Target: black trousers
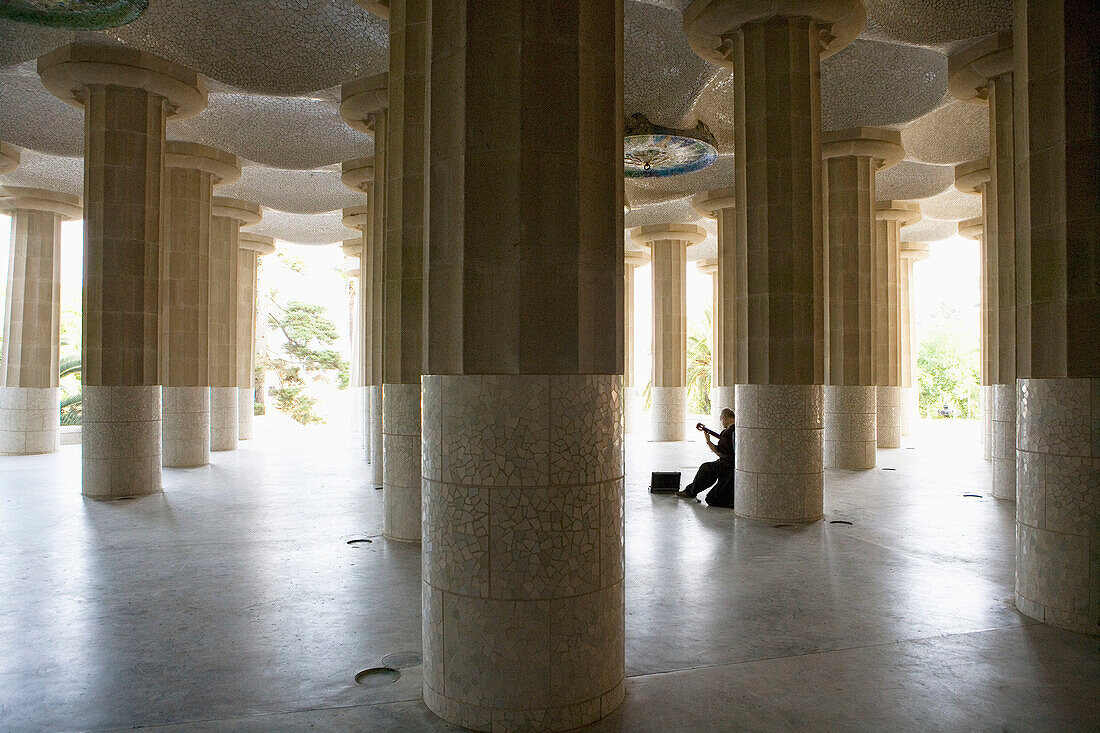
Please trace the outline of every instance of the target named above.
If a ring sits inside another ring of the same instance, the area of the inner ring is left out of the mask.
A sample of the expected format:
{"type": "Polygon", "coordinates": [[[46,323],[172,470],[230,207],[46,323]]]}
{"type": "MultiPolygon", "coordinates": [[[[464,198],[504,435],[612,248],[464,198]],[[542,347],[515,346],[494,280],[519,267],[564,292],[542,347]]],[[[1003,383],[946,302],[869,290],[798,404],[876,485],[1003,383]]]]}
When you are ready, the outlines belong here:
{"type": "Polygon", "coordinates": [[[700,493],[710,488],[724,478],[731,477],[734,472],[734,461],[729,459],[720,459],[701,464],[692,482],[685,488],[691,496],[696,496],[700,493]]]}

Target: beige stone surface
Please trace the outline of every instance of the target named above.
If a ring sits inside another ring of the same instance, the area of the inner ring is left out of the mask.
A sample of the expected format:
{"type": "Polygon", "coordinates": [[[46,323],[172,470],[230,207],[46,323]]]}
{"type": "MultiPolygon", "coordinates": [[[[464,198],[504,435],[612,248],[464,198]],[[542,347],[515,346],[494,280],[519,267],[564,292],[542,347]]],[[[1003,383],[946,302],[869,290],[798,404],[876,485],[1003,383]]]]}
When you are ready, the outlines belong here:
{"type": "Polygon", "coordinates": [[[902,358],[903,305],[901,301],[901,227],[905,224],[919,219],[919,209],[896,202],[877,202],[875,209],[876,222],[874,260],[875,317],[874,321],[875,375],[874,384],[878,385],[877,402],[877,440],[879,448],[896,448],[901,446],[902,422],[902,358]]]}
{"type": "Polygon", "coordinates": [[[636,270],[640,267],[649,264],[649,255],[645,252],[631,252],[626,254],[624,262],[624,354],[623,358],[624,390],[624,422],[626,431],[632,433],[639,431],[642,408],[642,398],[637,386],[638,376],[636,372],[635,355],[635,286],[636,270]]]}
{"type": "Polygon", "coordinates": [[[712,283],[712,387],[733,387],[737,381],[738,317],[738,274],[736,269],[739,231],[743,232],[745,224],[744,217],[738,217],[735,210],[736,200],[735,192],[732,186],[704,191],[693,197],[692,204],[698,213],[716,219],[717,231],[717,256],[713,264],[712,283]]]}
{"type": "Polygon", "coordinates": [[[162,462],[163,467],[186,468],[205,466],[210,463],[211,430],[210,389],[204,386],[163,386],[162,390],[161,439],[163,447],[162,462]]]}
{"type": "Polygon", "coordinates": [[[275,251],[274,241],[269,237],[245,233],[238,233],[238,254],[236,338],[237,344],[236,377],[239,390],[238,403],[238,439],[243,440],[252,439],[255,397],[254,389],[255,339],[258,257],[275,251]]]}
{"type": "Polygon", "coordinates": [[[20,152],[18,148],[13,145],[0,141],[0,174],[6,174],[16,169],[20,161],[20,152]]]}

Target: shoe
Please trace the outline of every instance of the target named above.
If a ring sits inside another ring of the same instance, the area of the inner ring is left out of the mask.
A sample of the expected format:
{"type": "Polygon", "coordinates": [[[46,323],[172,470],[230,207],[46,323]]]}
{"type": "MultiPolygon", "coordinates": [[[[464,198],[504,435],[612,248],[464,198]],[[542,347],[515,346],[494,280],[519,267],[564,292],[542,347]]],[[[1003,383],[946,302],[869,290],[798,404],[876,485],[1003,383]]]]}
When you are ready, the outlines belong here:
{"type": "Polygon", "coordinates": [[[693,499],[696,497],[696,493],[694,492],[689,483],[689,486],[676,492],[676,496],[682,498],[693,499]]]}

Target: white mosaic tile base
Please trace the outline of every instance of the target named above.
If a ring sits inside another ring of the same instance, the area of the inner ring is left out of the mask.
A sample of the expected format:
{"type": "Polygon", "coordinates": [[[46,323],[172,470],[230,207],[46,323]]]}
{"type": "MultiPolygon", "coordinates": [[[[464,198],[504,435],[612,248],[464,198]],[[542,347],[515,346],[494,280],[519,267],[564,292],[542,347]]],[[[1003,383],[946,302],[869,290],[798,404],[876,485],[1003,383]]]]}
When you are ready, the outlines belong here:
{"type": "Polygon", "coordinates": [[[876,465],[876,425],[877,403],[875,386],[824,386],[824,467],[839,469],[870,469],[876,465]]]}
{"type": "Polygon", "coordinates": [[[239,425],[238,408],[238,387],[210,387],[210,451],[228,451],[237,449],[239,425]]]}
{"type": "Polygon", "coordinates": [[[369,387],[370,395],[370,411],[369,436],[371,455],[371,460],[368,466],[368,480],[371,486],[383,486],[383,468],[384,454],[382,446],[383,442],[382,421],[382,387],[378,385],[369,387]]]}
{"type": "Polygon", "coordinates": [[[161,487],[161,386],[104,386],[84,385],[82,392],[82,494],[94,498],[112,498],[160,493],[161,487]]]}
{"type": "Polygon", "coordinates": [[[1022,613],[1046,623],[1081,633],[1100,635],[1100,379],[1020,379],[1017,383],[1017,552],[1016,605],[1022,613]]]}
{"type": "Polygon", "coordinates": [[[2,386],[0,390],[0,455],[28,455],[54,452],[60,448],[60,427],[59,390],[55,387],[40,388],[2,386]]]}
{"type": "Polygon", "coordinates": [[[823,387],[819,385],[767,385],[748,384],[736,386],[736,478],[735,511],[737,515],[752,519],[803,522],[817,521],[823,514],[823,387]]]}
{"type": "Polygon", "coordinates": [[[624,676],[623,409],[620,375],[432,375],[423,377],[423,612],[424,700],[430,709],[453,723],[480,730],[564,730],[587,724],[611,712],[622,701],[624,676]]]}
{"type": "Polygon", "coordinates": [[[719,386],[712,388],[710,397],[712,406],[711,413],[715,425],[713,426],[716,430],[720,424],[719,417],[722,409],[726,408],[735,409],[735,385],[719,386]]]}
{"type": "Polygon", "coordinates": [[[164,386],[163,391],[163,406],[161,430],[163,445],[162,465],[166,467],[183,468],[204,466],[210,463],[210,408],[208,387],[174,387],[164,386]]]}
{"type": "Polygon", "coordinates": [[[238,440],[248,440],[253,438],[254,415],[255,405],[255,393],[253,387],[240,387],[238,390],[238,440]]]}
{"type": "Polygon", "coordinates": [[[901,448],[901,388],[896,386],[877,386],[877,414],[876,427],[878,448],[901,448]]]}
{"type": "Polygon", "coordinates": [[[650,439],[654,441],[685,441],[686,433],[685,427],[686,419],[687,387],[661,387],[653,386],[651,390],[650,431],[650,439]]]}
{"type": "Polygon", "coordinates": [[[383,532],[387,538],[408,542],[421,542],[421,389],[419,384],[395,384],[383,384],[382,417],[383,481],[384,493],[383,532]]]}
{"type": "Polygon", "coordinates": [[[979,417],[981,425],[982,447],[983,457],[986,461],[992,459],[992,385],[981,385],[979,389],[979,417]]]}
{"type": "Polygon", "coordinates": [[[996,498],[1011,501],[1016,501],[1016,424],[1017,390],[1015,385],[994,385],[990,388],[992,397],[991,424],[992,495],[996,498]]]}

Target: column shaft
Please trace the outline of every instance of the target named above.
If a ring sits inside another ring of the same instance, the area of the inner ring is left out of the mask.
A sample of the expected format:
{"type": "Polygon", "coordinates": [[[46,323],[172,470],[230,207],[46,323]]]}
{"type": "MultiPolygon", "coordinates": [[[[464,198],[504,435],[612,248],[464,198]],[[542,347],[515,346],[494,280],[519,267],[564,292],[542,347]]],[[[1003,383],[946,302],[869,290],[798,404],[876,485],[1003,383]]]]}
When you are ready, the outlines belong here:
{"type": "Polygon", "coordinates": [[[371,371],[368,383],[370,392],[369,403],[370,407],[369,428],[371,459],[368,478],[374,486],[383,486],[383,465],[384,461],[382,419],[383,393],[383,292],[385,243],[387,235],[387,189],[388,163],[387,146],[388,112],[384,107],[373,112],[372,119],[375,138],[374,160],[375,164],[375,184],[373,192],[373,235],[371,245],[372,286],[370,293],[372,304],[370,329],[371,371]]]}
{"type": "Polygon", "coordinates": [[[900,312],[898,297],[898,271],[900,263],[900,221],[879,219],[876,223],[874,259],[875,289],[875,373],[877,412],[877,447],[882,448],[898,448],[901,444],[901,379],[899,334],[900,312]]]}
{"type": "Polygon", "coordinates": [[[238,356],[237,337],[239,221],[221,216],[212,216],[209,267],[209,353],[211,444],[211,451],[237,450],[239,432],[237,361],[238,356]]]}
{"type": "Polygon", "coordinates": [[[255,330],[258,262],[259,253],[251,249],[239,248],[237,255],[238,260],[237,291],[237,356],[236,363],[238,394],[238,439],[243,440],[251,439],[253,435],[254,401],[255,330]]]}
{"type": "Polygon", "coordinates": [[[637,268],[645,263],[638,258],[628,257],[624,265],[624,385],[624,422],[626,433],[638,433],[642,409],[642,400],[636,384],[637,377],[634,353],[635,347],[635,277],[637,268]]]}
{"type": "Polygon", "coordinates": [[[685,437],[687,391],[686,380],[686,346],[687,328],[686,305],[686,262],[687,241],[667,239],[652,242],[653,342],[653,384],[651,390],[652,439],[658,441],[683,441],[685,437]]]}

